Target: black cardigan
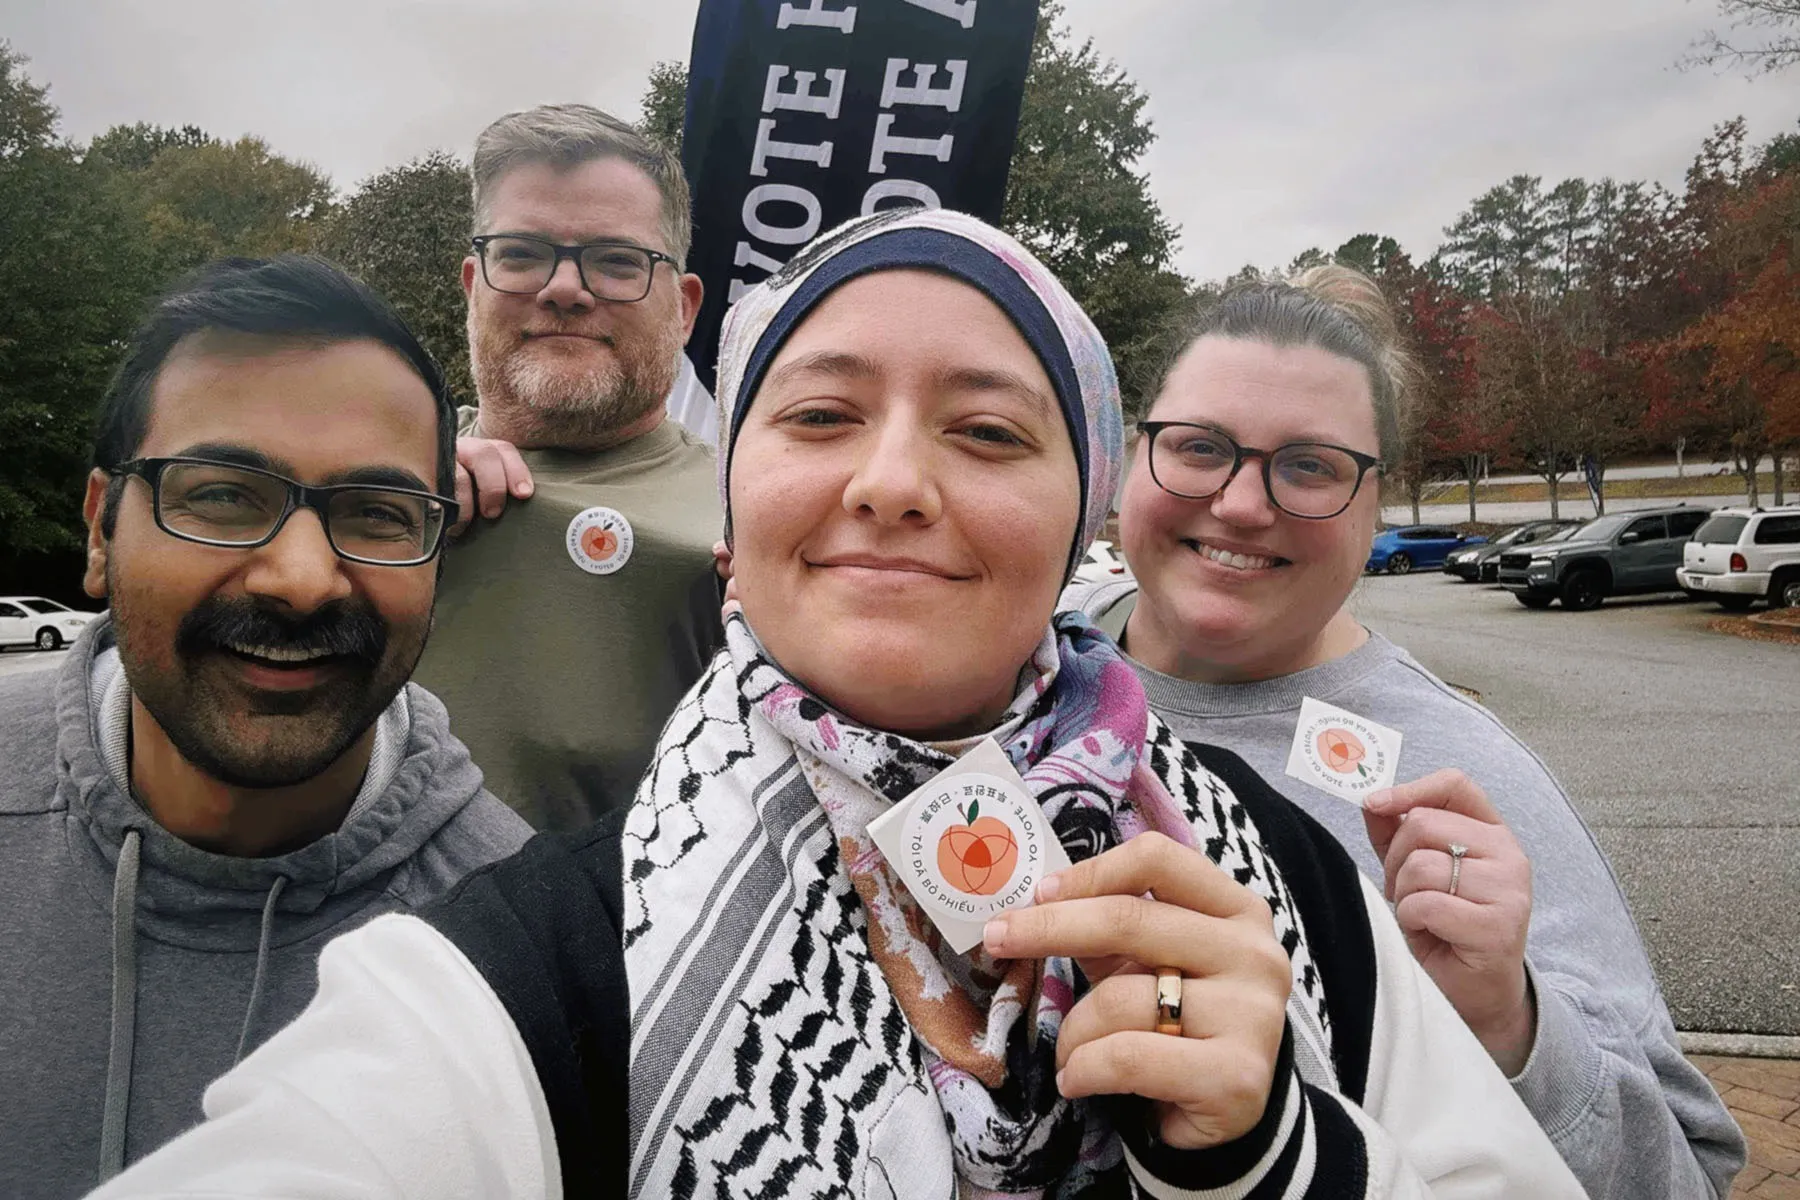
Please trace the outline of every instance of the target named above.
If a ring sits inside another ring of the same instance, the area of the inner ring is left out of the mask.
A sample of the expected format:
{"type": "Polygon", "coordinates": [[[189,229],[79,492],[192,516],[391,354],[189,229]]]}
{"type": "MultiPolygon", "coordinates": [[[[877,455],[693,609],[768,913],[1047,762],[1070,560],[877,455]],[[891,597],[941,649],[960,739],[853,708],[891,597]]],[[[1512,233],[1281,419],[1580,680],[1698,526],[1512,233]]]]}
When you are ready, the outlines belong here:
{"type": "MultiPolygon", "coordinates": [[[[452,941],[483,975],[511,1016],[534,1063],[554,1126],[565,1194],[574,1197],[624,1195],[630,1150],[628,1132],[630,1005],[622,945],[622,809],[578,834],[540,833],[515,855],[476,872],[420,915],[452,941]]],[[[1192,744],[1202,763],[1228,786],[1251,816],[1299,911],[1332,1021],[1334,1065],[1342,1094],[1360,1104],[1366,1085],[1375,1000],[1374,947],[1356,868],[1344,849],[1319,824],[1276,792],[1237,755],[1214,746],[1192,744]]],[[[1335,1104],[1319,1108],[1319,1160],[1352,1167],[1363,1162],[1362,1141],[1335,1104]]],[[[1264,1121],[1233,1150],[1259,1158],[1272,1139],[1279,1105],[1271,1104],[1264,1121]]],[[[1363,1180],[1339,1177],[1330,1190],[1361,1196],[1363,1180]]],[[[1179,1164],[1170,1160],[1157,1175],[1179,1178],[1179,1164]]],[[[1151,1155],[1179,1159],[1180,1151],[1151,1155]]]]}

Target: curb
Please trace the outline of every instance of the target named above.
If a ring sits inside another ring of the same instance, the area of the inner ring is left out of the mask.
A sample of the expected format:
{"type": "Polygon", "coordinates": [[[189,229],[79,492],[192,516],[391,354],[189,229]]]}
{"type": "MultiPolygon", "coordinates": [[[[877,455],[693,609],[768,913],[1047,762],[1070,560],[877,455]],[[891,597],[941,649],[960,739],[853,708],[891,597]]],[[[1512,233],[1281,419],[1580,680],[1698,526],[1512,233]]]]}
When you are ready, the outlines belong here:
{"type": "Polygon", "coordinates": [[[1800,1059],[1800,1037],[1728,1033],[1678,1031],[1679,1045],[1684,1054],[1773,1059],[1800,1059]]]}

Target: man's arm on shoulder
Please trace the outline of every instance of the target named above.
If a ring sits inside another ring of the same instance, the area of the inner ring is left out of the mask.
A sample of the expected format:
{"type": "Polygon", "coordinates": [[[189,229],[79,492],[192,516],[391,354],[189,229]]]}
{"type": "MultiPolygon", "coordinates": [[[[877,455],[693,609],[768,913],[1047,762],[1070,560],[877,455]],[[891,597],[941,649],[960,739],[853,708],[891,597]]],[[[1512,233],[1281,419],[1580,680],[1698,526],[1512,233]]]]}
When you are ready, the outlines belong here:
{"type": "Polygon", "coordinates": [[[456,441],[456,473],[455,496],[458,506],[458,520],[449,531],[452,537],[462,535],[477,515],[490,520],[499,519],[509,498],[528,500],[534,490],[533,478],[517,448],[507,441],[470,436],[459,436],[456,441]]]}

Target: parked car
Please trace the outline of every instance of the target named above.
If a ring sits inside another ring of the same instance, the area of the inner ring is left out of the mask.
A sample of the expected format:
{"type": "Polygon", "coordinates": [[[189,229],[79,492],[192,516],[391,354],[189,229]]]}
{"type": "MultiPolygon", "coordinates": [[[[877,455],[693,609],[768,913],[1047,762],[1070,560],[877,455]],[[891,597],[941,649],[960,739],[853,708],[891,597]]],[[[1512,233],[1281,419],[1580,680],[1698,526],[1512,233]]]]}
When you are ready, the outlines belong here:
{"type": "Polygon", "coordinates": [[[1800,505],[1772,509],[1726,508],[1715,511],[1684,547],[1684,564],[1676,573],[1680,586],[1692,595],[1710,597],[1726,610],[1743,611],[1760,598],[1766,598],[1772,608],[1800,607],[1800,505]]]}
{"type": "Polygon", "coordinates": [[[16,645],[33,646],[43,650],[54,650],[76,639],[82,631],[98,614],[76,611],[54,601],[38,597],[0,597],[0,647],[16,645]]]}
{"type": "Polygon", "coordinates": [[[1633,511],[1599,517],[1570,532],[1566,538],[1525,549],[1509,549],[1500,556],[1499,580],[1527,608],[1545,608],[1558,599],[1569,610],[1584,611],[1598,607],[1607,596],[1681,590],[1675,574],[1681,564],[1683,544],[1709,517],[1711,511],[1686,505],[1633,511]]]}
{"type": "Polygon", "coordinates": [[[1467,582],[1496,582],[1498,574],[1498,557],[1507,547],[1531,545],[1541,542],[1557,531],[1575,527],[1580,522],[1561,520],[1544,520],[1524,523],[1507,530],[1488,543],[1452,552],[1445,560],[1445,571],[1467,582]]]}
{"type": "Polygon", "coordinates": [[[1486,543],[1487,539],[1480,535],[1466,535],[1451,527],[1422,525],[1385,529],[1374,537],[1366,569],[1370,572],[1385,571],[1395,574],[1405,574],[1417,569],[1443,566],[1447,554],[1466,546],[1486,543]]]}

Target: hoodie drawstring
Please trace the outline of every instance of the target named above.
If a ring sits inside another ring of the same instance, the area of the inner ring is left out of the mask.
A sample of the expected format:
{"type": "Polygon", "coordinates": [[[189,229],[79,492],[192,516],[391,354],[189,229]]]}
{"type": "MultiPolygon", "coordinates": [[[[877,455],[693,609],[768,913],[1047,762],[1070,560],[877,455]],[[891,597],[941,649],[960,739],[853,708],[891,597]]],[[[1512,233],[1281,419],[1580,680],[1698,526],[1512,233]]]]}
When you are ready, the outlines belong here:
{"type": "Polygon", "coordinates": [[[135,912],[140,860],[141,834],[136,830],[126,831],[115,870],[113,905],[113,973],[111,1034],[101,1136],[101,1152],[97,1178],[103,1184],[123,1169],[134,1049],[137,990],[137,969],[135,951],[135,912]]]}
{"type": "MultiPolygon", "coordinates": [[[[123,1170],[132,1078],[137,999],[137,966],[135,948],[135,909],[140,870],[141,834],[136,830],[126,831],[115,870],[113,905],[113,972],[111,1036],[103,1114],[98,1182],[104,1184],[123,1170]]],[[[276,906],[289,880],[278,875],[264,905],[253,985],[234,1062],[243,1058],[263,995],[276,906]]]]}
{"type": "Polygon", "coordinates": [[[252,989],[233,1065],[242,1060],[246,1051],[259,1005],[264,991],[265,977],[274,917],[278,900],[288,881],[285,876],[277,876],[264,905],[252,989]]]}

